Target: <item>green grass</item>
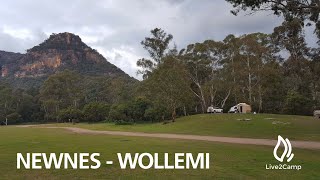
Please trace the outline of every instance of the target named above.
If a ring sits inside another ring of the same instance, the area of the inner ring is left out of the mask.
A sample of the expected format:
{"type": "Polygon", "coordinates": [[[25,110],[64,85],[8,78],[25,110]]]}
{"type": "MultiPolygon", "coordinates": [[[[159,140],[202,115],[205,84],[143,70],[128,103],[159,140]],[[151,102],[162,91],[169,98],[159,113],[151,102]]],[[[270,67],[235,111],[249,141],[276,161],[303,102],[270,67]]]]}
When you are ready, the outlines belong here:
{"type": "Polygon", "coordinates": [[[155,123],[128,125],[116,125],[113,123],[100,123],[94,124],[82,123],[74,125],[68,124],[53,124],[53,126],[66,126],[79,127],[88,129],[99,130],[126,131],[131,131],[155,133],[170,133],[187,134],[206,135],[221,136],[238,137],[261,138],[276,139],[279,134],[292,140],[305,140],[320,141],[320,120],[305,116],[280,115],[268,114],[259,114],[255,115],[251,114],[203,114],[201,115],[196,115],[178,118],[176,122],[167,124],[155,123]],[[240,121],[237,119],[252,119],[249,121],[240,121]],[[277,125],[273,123],[277,121],[277,125]]]}
{"type": "MultiPolygon", "coordinates": [[[[273,147],[241,145],[178,140],[168,140],[152,138],[122,137],[103,135],[88,135],[76,134],[60,129],[23,128],[15,127],[0,127],[0,169],[1,175],[0,179],[183,179],[279,179],[319,179],[320,175],[319,169],[320,155],[320,151],[312,150],[293,149],[295,157],[289,164],[298,164],[302,165],[302,170],[298,171],[278,170],[265,170],[265,163],[279,164],[274,158],[272,153],[273,147]],[[132,153],[139,152],[156,152],[160,153],[189,152],[195,153],[202,152],[209,152],[211,157],[209,170],[144,170],[140,169],[132,170],[120,170],[117,161],[116,152],[128,152],[132,153]],[[114,160],[115,164],[111,166],[103,165],[97,170],[22,170],[16,170],[16,153],[22,153],[33,152],[57,153],[64,152],[97,152],[101,153],[101,162],[107,160],[114,160]]],[[[209,119],[208,116],[196,116],[199,121],[203,119],[209,119]]],[[[180,122],[168,126],[181,126],[180,122]]],[[[193,120],[189,118],[183,119],[188,123],[193,120]]],[[[214,124],[218,120],[208,120],[214,124]]],[[[182,131],[185,133],[194,131],[182,131]]]]}

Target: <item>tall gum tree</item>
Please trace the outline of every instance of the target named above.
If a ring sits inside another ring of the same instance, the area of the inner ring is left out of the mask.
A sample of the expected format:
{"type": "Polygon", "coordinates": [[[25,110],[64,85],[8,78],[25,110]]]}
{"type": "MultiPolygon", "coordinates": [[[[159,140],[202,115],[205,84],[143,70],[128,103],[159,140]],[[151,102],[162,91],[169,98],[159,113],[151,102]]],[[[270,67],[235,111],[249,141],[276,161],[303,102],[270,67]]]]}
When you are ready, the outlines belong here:
{"type": "Polygon", "coordinates": [[[162,63],[163,59],[170,51],[169,45],[173,38],[172,34],[168,34],[163,30],[159,28],[154,28],[156,29],[151,30],[151,35],[150,37],[146,37],[141,43],[141,44],[145,50],[149,53],[150,57],[150,59],[146,58],[139,59],[137,62],[137,66],[142,68],[143,69],[138,71],[138,74],[142,74],[144,79],[145,79],[151,74],[153,70],[157,68],[158,65],[162,63]]]}

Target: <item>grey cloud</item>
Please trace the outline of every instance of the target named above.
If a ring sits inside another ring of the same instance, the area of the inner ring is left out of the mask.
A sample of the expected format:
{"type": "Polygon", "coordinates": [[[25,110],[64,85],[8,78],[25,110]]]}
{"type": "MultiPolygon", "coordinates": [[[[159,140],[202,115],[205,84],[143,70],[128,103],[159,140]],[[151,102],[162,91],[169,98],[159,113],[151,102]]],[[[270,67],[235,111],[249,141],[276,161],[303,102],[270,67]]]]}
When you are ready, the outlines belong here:
{"type": "Polygon", "coordinates": [[[1,32],[0,30],[0,50],[3,50],[13,52],[18,52],[23,53],[29,48],[33,47],[33,46],[38,44],[48,37],[42,32],[38,31],[35,30],[31,35],[31,37],[25,38],[16,37],[4,32],[1,32]]]}
{"type": "Polygon", "coordinates": [[[151,29],[157,27],[162,28],[173,35],[178,48],[182,48],[188,44],[202,41],[209,39],[222,40],[226,35],[231,34],[241,35],[245,33],[260,32],[271,33],[274,27],[281,23],[281,19],[269,13],[261,13],[251,16],[243,17],[246,15],[233,16],[230,12],[232,6],[223,0],[216,1],[208,0],[194,1],[196,0],[164,0],[160,1],[140,0],[98,0],[94,1],[78,0],[72,0],[68,1],[62,0],[51,1],[33,0],[8,0],[1,2],[0,11],[0,49],[11,51],[23,52],[47,38],[51,33],[66,32],[71,32],[80,35],[84,42],[96,49],[108,58],[108,60],[121,68],[129,74],[135,77],[135,73],[137,69],[135,65],[136,59],[147,55],[139,42],[149,35],[151,29]],[[25,29],[29,31],[28,37],[21,38],[18,32],[25,29]],[[4,27],[12,29],[11,35],[2,31],[4,27]]]}
{"type": "Polygon", "coordinates": [[[0,32],[0,37],[1,41],[0,46],[0,50],[2,50],[14,52],[21,52],[21,49],[25,47],[26,42],[21,42],[21,39],[15,38],[7,34],[0,32]]]}

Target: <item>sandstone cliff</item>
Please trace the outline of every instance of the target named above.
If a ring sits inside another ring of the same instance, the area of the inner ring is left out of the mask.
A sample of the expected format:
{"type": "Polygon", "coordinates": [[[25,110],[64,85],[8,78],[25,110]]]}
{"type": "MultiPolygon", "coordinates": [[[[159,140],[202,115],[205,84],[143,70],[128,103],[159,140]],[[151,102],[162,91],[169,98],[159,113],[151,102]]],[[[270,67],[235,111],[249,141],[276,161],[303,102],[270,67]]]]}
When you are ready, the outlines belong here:
{"type": "Polygon", "coordinates": [[[99,53],[82,42],[80,37],[71,33],[65,33],[53,34],[46,40],[42,43],[28,50],[26,54],[13,53],[0,51],[0,65],[1,75],[0,79],[9,79],[9,81],[15,81],[22,82],[25,80],[29,81],[33,79],[37,81],[42,81],[50,75],[67,69],[75,71],[85,75],[104,76],[113,77],[122,76],[130,78],[128,75],[114,65],[109,62],[99,53]]]}

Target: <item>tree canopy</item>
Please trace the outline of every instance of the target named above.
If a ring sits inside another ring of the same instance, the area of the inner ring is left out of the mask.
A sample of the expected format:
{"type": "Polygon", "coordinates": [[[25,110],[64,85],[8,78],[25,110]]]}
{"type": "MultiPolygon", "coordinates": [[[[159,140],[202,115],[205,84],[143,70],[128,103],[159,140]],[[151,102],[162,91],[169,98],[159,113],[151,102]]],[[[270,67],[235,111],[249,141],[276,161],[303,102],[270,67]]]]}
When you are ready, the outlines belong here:
{"type": "Polygon", "coordinates": [[[247,10],[251,10],[252,12],[259,11],[263,11],[267,10],[269,11],[273,11],[275,15],[283,16],[286,21],[291,21],[294,19],[298,19],[301,25],[310,25],[314,23],[315,31],[320,39],[320,23],[319,19],[320,9],[320,5],[319,0],[261,0],[257,1],[249,0],[225,0],[230,3],[236,8],[230,12],[236,15],[242,10],[246,11],[247,10]]]}

